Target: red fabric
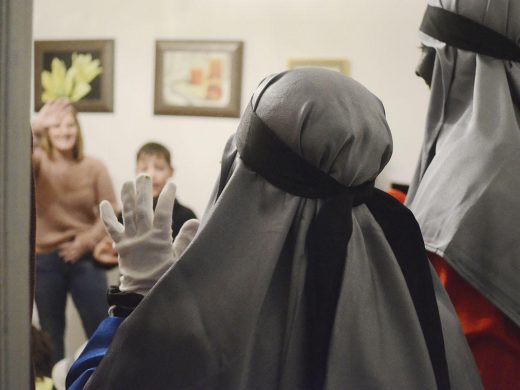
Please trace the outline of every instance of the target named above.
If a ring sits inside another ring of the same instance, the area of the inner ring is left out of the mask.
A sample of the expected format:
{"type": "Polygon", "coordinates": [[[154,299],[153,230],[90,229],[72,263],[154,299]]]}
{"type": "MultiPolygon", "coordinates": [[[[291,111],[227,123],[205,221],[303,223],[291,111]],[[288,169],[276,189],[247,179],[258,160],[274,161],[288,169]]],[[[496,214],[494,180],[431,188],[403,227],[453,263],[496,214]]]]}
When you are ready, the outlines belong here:
{"type": "Polygon", "coordinates": [[[406,196],[407,195],[403,192],[399,190],[391,188],[392,189],[387,190],[387,193],[394,197],[395,198],[399,201],[404,204],[406,196]]]}
{"type": "Polygon", "coordinates": [[[456,310],[465,334],[481,374],[485,390],[520,390],[520,328],[507,317],[461,277],[439,256],[428,252],[428,256],[448,294],[456,310]]]}

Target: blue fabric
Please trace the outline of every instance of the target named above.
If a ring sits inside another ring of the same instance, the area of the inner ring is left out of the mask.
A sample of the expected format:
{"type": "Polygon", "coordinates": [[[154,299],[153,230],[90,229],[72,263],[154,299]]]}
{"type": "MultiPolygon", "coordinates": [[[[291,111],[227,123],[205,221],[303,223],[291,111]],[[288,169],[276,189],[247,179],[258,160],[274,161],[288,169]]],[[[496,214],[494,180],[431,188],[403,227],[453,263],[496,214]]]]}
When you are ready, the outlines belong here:
{"type": "Polygon", "coordinates": [[[74,390],[82,389],[105,355],[120,325],[124,319],[123,317],[108,317],[102,321],[93,335],[89,340],[86,346],[81,354],[71,367],[67,375],[66,382],[67,389],[74,390]]]}
{"type": "Polygon", "coordinates": [[[48,253],[36,254],[36,275],[35,298],[42,329],[50,335],[53,349],[52,359],[54,363],[62,359],[64,354],[65,307],[68,293],[70,292],[81,319],[87,338],[93,334],[99,324],[106,316],[108,306],[106,302],[107,280],[105,271],[95,265],[90,253],[83,256],[76,263],[66,263],[59,255],[57,251],[48,253]]]}

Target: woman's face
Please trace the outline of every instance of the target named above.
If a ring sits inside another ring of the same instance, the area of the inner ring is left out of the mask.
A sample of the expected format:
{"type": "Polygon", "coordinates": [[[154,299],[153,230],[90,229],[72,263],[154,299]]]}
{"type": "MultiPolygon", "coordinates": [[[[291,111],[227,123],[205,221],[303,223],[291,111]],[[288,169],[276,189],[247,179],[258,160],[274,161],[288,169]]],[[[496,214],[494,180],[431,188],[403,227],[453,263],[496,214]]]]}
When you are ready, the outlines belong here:
{"type": "Polygon", "coordinates": [[[76,144],[78,132],[78,127],[73,113],[69,113],[65,114],[58,125],[50,127],[48,131],[48,137],[51,144],[54,149],[62,153],[67,153],[72,152],[76,144]]]}

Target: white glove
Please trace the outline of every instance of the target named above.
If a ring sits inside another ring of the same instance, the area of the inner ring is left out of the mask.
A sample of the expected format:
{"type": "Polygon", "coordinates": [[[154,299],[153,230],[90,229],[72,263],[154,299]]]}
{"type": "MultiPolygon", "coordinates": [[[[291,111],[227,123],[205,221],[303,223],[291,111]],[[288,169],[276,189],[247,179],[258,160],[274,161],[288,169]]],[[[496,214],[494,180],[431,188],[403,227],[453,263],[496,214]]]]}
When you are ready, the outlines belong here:
{"type": "Polygon", "coordinates": [[[190,220],[185,223],[172,246],[172,229],[171,231],[173,205],[175,200],[176,188],[174,184],[170,182],[164,187],[159,197],[154,213],[153,208],[152,181],[149,175],[138,175],[135,184],[131,181],[125,182],[122,189],[123,216],[124,226],[118,221],[110,202],[102,201],[100,205],[100,215],[109,234],[115,243],[115,248],[119,255],[119,267],[121,275],[119,291],[128,291],[146,295],[149,291],[162,276],[177,260],[192,240],[198,228],[198,220],[190,220]]]}

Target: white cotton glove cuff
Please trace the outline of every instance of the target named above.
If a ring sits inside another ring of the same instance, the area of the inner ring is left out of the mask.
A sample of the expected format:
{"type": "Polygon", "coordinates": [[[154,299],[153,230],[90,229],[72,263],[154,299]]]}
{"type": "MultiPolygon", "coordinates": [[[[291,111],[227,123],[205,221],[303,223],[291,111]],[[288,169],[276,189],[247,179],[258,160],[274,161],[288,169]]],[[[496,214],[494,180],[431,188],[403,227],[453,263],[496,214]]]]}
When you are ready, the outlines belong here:
{"type": "Polygon", "coordinates": [[[176,188],[174,184],[170,182],[163,189],[160,195],[154,213],[153,204],[151,178],[146,175],[139,175],[136,181],[135,187],[133,182],[124,183],[122,193],[124,226],[119,223],[111,206],[108,202],[104,201],[100,203],[100,214],[107,230],[115,243],[115,248],[119,255],[119,267],[121,275],[119,290],[146,295],[163,275],[175,262],[193,238],[198,228],[198,221],[190,219],[183,227],[177,238],[176,243],[172,246],[172,211],[175,198],[176,188]]]}

